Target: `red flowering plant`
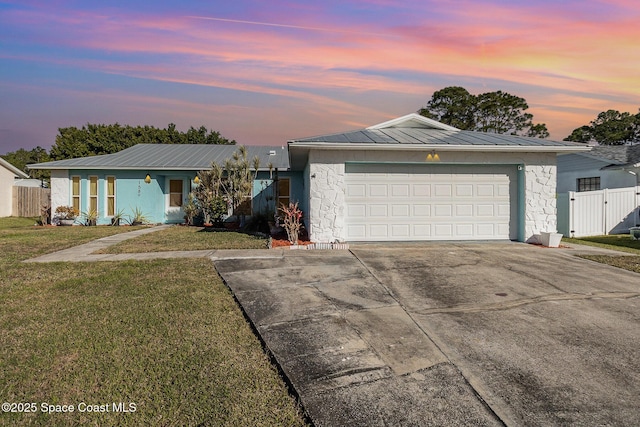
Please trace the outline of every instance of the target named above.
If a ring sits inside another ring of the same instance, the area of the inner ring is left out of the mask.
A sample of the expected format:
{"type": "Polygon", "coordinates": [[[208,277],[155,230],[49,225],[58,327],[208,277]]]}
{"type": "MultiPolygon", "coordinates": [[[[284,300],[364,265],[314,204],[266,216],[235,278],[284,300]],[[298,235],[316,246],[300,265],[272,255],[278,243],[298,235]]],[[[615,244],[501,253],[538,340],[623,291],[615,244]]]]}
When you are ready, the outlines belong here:
{"type": "Polygon", "coordinates": [[[283,218],[283,226],[287,233],[288,239],[291,244],[298,244],[298,237],[301,226],[301,220],[303,213],[298,207],[298,202],[290,202],[288,206],[282,204],[279,210],[282,214],[283,218]]]}

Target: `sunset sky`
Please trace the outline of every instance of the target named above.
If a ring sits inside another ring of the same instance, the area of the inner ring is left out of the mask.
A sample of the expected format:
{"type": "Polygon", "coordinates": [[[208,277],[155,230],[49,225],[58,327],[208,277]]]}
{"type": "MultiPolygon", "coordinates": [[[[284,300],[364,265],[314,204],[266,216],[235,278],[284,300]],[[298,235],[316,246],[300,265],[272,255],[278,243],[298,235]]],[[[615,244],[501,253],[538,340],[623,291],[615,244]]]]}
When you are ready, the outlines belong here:
{"type": "Polygon", "coordinates": [[[361,128],[419,110],[436,90],[449,86],[463,86],[473,94],[501,90],[527,99],[535,122],[546,123],[553,139],[563,139],[575,128],[588,123],[601,111],[612,109],[637,113],[640,106],[640,3],[636,0],[554,0],[436,1],[418,0],[232,1],[42,0],[0,0],[0,155],[18,148],[51,147],[59,128],[93,123],[165,126],[174,122],[180,130],[203,125],[245,145],[284,145],[289,139],[361,128]]]}

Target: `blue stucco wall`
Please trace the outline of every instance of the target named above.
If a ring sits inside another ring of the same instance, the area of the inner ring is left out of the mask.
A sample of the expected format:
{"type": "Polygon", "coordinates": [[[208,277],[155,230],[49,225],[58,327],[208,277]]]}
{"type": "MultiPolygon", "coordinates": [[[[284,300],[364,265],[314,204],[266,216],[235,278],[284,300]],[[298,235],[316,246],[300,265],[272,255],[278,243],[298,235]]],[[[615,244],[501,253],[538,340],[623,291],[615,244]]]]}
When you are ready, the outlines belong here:
{"type": "Polygon", "coordinates": [[[105,215],[107,211],[106,200],[106,178],[113,175],[116,179],[116,212],[123,212],[125,218],[131,216],[136,209],[140,209],[150,223],[179,223],[184,221],[181,213],[171,214],[165,209],[168,192],[168,179],[183,179],[183,192],[185,199],[190,189],[195,173],[188,171],[149,171],[79,170],[69,172],[69,178],[76,176],[81,176],[81,211],[86,213],[89,209],[89,177],[98,176],[98,211],[100,215],[98,224],[110,224],[111,219],[105,215]],[[147,184],[144,179],[148,172],[151,177],[151,182],[147,184]]]}
{"type": "MultiPolygon", "coordinates": [[[[260,172],[257,178],[254,182],[253,191],[253,209],[254,213],[270,214],[275,212],[278,207],[275,200],[276,194],[276,173],[269,174],[268,172],[260,172]]],[[[299,201],[299,207],[304,210],[303,207],[304,185],[302,176],[302,172],[278,172],[277,177],[279,179],[286,178],[290,179],[290,200],[293,202],[299,201]]]]}
{"type": "MultiPolygon", "coordinates": [[[[116,212],[123,212],[125,218],[132,216],[136,209],[140,209],[150,223],[180,223],[184,222],[182,210],[168,211],[169,179],[183,179],[183,203],[186,203],[187,196],[194,186],[193,179],[197,173],[193,171],[158,171],[154,170],[144,171],[109,170],[75,170],[69,172],[70,186],[72,176],[81,176],[81,211],[87,212],[89,203],[89,176],[98,176],[98,211],[100,215],[98,225],[111,224],[111,218],[105,215],[107,210],[106,201],[107,186],[106,182],[107,176],[114,176],[116,180],[116,212]],[[151,176],[151,182],[147,184],[144,180],[147,173],[151,176]]],[[[267,172],[259,172],[253,187],[253,213],[272,213],[276,210],[274,175],[267,172]]],[[[301,208],[306,205],[302,203],[304,195],[302,172],[279,172],[278,176],[282,178],[289,178],[291,182],[291,201],[301,201],[301,208]]]]}

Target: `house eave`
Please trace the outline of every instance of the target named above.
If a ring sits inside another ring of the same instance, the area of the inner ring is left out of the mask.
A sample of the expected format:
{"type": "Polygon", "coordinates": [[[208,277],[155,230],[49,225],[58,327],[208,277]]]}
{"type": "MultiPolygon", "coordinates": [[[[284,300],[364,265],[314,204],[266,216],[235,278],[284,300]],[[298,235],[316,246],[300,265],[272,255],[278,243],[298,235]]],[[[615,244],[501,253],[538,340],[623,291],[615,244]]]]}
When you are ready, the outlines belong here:
{"type": "Polygon", "coordinates": [[[289,150],[298,148],[326,150],[362,150],[417,151],[444,151],[477,152],[481,151],[486,152],[543,152],[566,153],[582,152],[589,151],[591,147],[561,146],[540,146],[518,145],[511,146],[503,145],[457,145],[435,144],[351,144],[345,143],[303,142],[289,141],[289,150]]]}
{"type": "Polygon", "coordinates": [[[0,157],[0,165],[4,166],[7,169],[19,178],[28,179],[29,175],[25,173],[4,159],[0,157]]]}
{"type": "MultiPolygon", "coordinates": [[[[51,166],[27,165],[28,169],[61,170],[98,170],[121,171],[154,171],[192,171],[196,172],[210,169],[210,167],[166,167],[144,166],[117,167],[109,166],[93,166],[89,165],[79,166],[51,166]]],[[[269,169],[260,167],[258,170],[260,172],[269,171],[269,169]]],[[[278,169],[275,166],[274,169],[278,169]]]]}

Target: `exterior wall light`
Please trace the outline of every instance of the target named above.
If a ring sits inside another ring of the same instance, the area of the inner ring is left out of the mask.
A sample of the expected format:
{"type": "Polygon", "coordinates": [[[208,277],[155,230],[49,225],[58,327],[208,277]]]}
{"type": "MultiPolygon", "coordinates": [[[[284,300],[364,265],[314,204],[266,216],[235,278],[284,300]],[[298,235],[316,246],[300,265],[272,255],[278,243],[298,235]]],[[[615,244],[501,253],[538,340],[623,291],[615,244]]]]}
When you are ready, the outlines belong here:
{"type": "Polygon", "coordinates": [[[145,179],[144,177],[144,182],[148,184],[150,184],[151,180],[150,174],[147,173],[145,179]]]}
{"type": "Polygon", "coordinates": [[[435,151],[436,150],[432,150],[428,155],[427,154],[426,161],[440,161],[440,157],[439,156],[435,151]]]}
{"type": "Polygon", "coordinates": [[[200,183],[200,179],[198,175],[196,174],[195,178],[194,176],[193,182],[197,185],[200,183]]]}

